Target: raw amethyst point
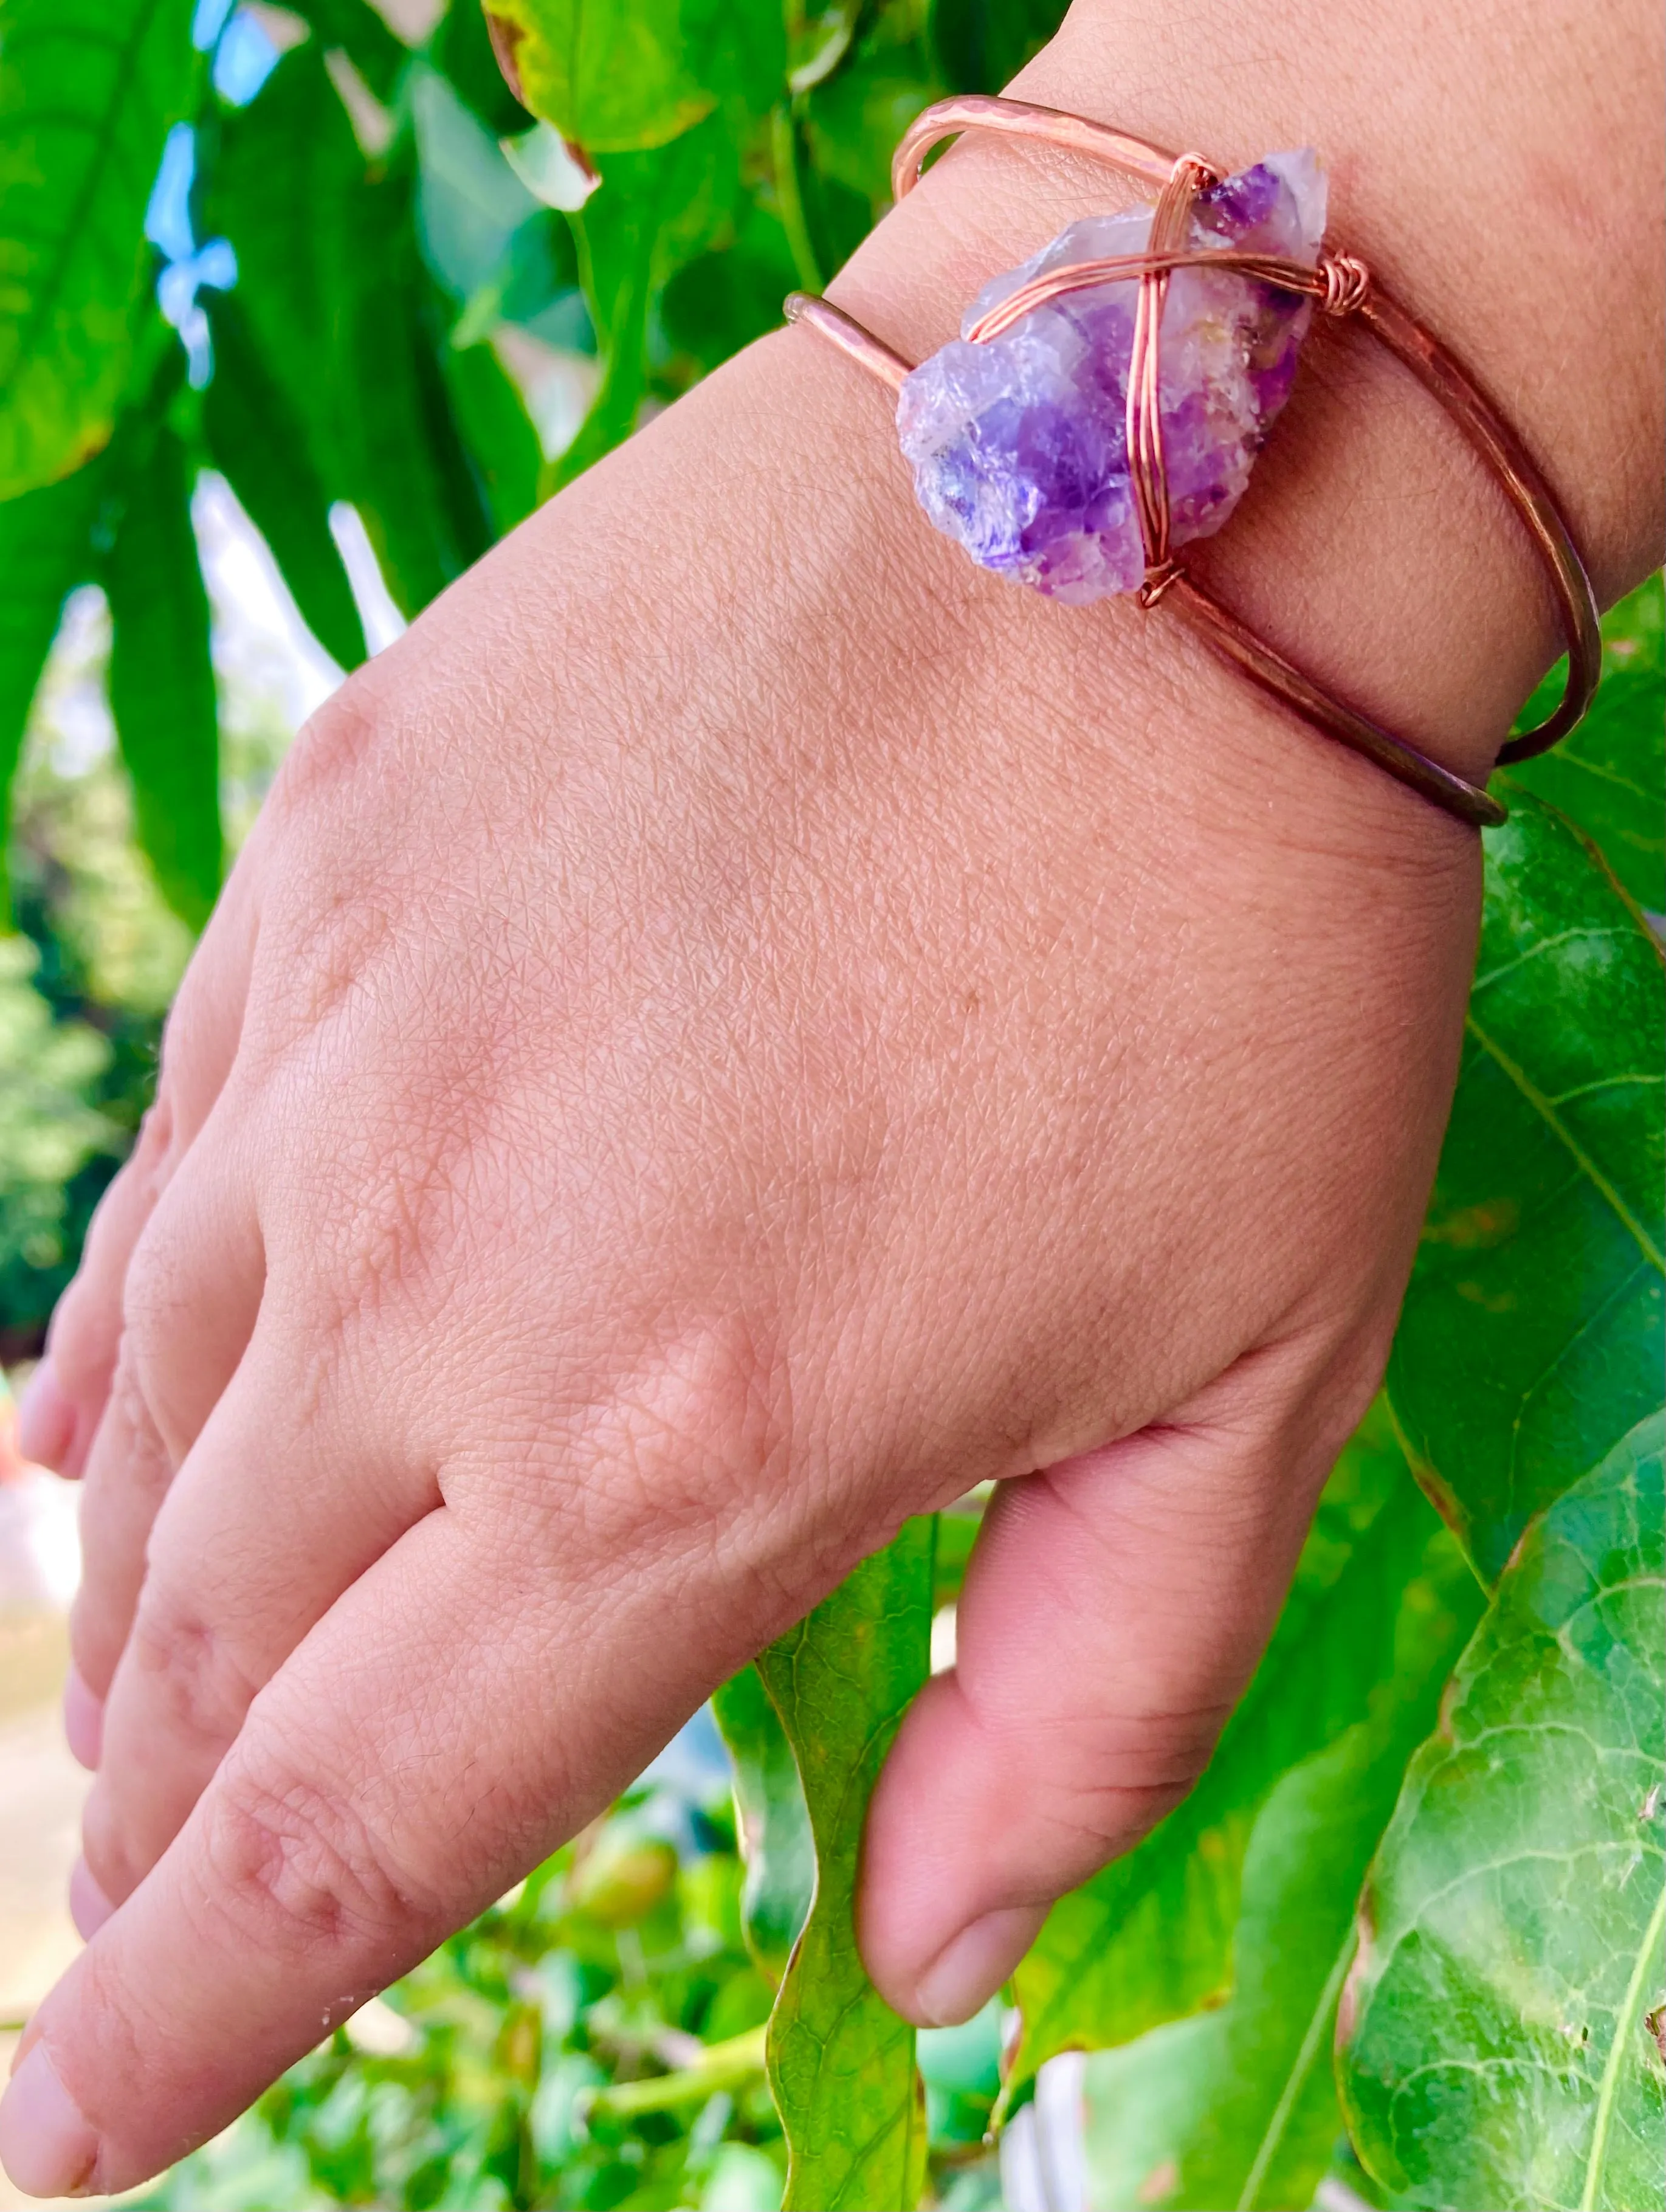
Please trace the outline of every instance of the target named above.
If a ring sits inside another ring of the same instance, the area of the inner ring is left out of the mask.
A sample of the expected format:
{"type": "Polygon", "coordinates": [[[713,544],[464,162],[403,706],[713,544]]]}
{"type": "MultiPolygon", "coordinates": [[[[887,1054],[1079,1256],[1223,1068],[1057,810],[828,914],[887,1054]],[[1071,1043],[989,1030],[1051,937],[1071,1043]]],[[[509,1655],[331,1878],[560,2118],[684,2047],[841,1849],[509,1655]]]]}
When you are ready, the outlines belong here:
{"type": "MultiPolygon", "coordinates": [[[[1146,568],[1127,459],[1126,398],[1138,283],[1127,281],[1093,287],[1036,308],[987,345],[952,339],[905,379],[897,411],[899,437],[927,516],[983,566],[1074,605],[1137,588],[1146,568]]],[[[1243,494],[1254,459],[1290,390],[1312,301],[1232,271],[1191,268],[1171,274],[1161,331],[1161,414],[1175,546],[1219,530],[1243,494]]],[[[1193,212],[1193,244],[1262,252],[1316,263],[1324,226],[1326,181],[1314,153],[1305,149],[1274,155],[1200,193],[1193,212]]],[[[1148,210],[1078,221],[1021,268],[991,280],[966,312],[962,331],[1031,277],[1064,264],[1141,252],[1150,234],[1148,210]]]]}

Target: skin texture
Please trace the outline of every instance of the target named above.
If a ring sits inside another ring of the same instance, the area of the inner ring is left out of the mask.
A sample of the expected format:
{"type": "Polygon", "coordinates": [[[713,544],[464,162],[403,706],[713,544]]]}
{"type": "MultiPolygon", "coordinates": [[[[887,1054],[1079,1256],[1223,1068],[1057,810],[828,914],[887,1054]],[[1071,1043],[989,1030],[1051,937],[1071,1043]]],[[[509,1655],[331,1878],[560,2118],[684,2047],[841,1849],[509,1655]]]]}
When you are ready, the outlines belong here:
{"type": "MultiPolygon", "coordinates": [[[[27,2189],[128,2186],[222,2125],[283,2066],[605,1804],[708,1691],[912,1513],[1001,1480],[959,1611],[959,1659],[910,1715],[872,1808],[860,1933],[875,1980],[916,2020],[964,2018],[1010,1970],[1049,1899],[1135,1839],[1195,1779],[1268,1634],[1322,1476],[1381,1374],[1453,1083],[1478,899],[1479,844],[1456,824],[1263,703],[1158,615],[1059,609],[976,573],[915,514],[880,395],[801,331],[753,348],[535,517],[331,702],[297,744],[191,968],[169,1030],[158,1103],[58,1318],[25,1443],[88,1481],[71,1734],[98,1765],[76,1898],[94,1941],[35,2017],[0,2124],[0,2156],[27,2189]]],[[[1609,597],[1658,558],[1658,184],[1651,13],[1520,4],[1495,14],[1282,0],[1276,12],[1085,2],[1017,89],[1231,162],[1307,141],[1334,154],[1334,235],[1366,255],[1488,378],[1551,472],[1609,597]]],[[[1553,645],[1531,569],[1482,476],[1426,402],[1357,345],[1325,336],[1208,574],[1312,668],[1477,775],[1553,645]]],[[[842,276],[836,295],[903,348],[939,343],[976,285],[1121,186],[1055,156],[970,145],[949,156],[842,276]]]]}

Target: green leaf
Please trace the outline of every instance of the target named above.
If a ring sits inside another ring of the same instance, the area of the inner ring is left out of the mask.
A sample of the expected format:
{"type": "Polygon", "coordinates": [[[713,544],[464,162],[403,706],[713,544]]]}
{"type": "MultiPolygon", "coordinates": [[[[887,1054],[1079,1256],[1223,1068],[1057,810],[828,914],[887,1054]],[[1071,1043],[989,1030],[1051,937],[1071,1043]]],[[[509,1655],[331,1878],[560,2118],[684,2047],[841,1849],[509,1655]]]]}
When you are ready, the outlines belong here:
{"type": "Polygon", "coordinates": [[[450,0],[429,44],[428,58],[446,76],[460,96],[496,137],[517,136],[529,128],[534,118],[511,94],[494,52],[483,9],[476,0],[450,0]]]}
{"type": "Polygon", "coordinates": [[[700,371],[710,370],[757,337],[781,325],[782,301],[800,278],[781,221],[752,203],[744,210],[732,244],[700,254],[675,272],[666,283],[660,299],[660,320],[669,346],[691,357],[700,371]]]}
{"type": "MultiPolygon", "coordinates": [[[[1512,780],[1561,810],[1593,839],[1621,884],[1646,912],[1666,910],[1666,644],[1663,635],[1662,579],[1658,573],[1603,618],[1604,672],[1594,703],[1581,725],[1554,750],[1510,771],[1512,780]]],[[[1524,720],[1536,720],[1554,705],[1560,684],[1554,678],[1545,695],[1536,697],[1524,720]]]]}
{"type": "Polygon", "coordinates": [[[365,163],[317,43],[311,40],[283,56],[252,103],[221,118],[218,145],[208,169],[203,227],[229,236],[238,262],[237,301],[251,341],[304,434],[314,469],[331,497],[344,497],[352,465],[349,396],[341,388],[346,362],[345,331],[363,252],[365,163]]]}
{"type": "Polygon", "coordinates": [[[1260,1810],[1283,1775],[1363,1720],[1396,1662],[1405,1575],[1414,1571],[1431,1520],[1379,1410],[1343,1455],[1328,1486],[1279,1625],[1256,1676],[1195,1790],[1141,1844],[1056,1905],[1014,1980],[1024,2026],[1003,2091],[1003,2112],[1046,2058],[1062,2050],[1118,2045],[1229,1996],[1244,1856],[1260,1810]],[[1381,1553],[1405,1559],[1404,1571],[1385,1572],[1381,1553]]]}
{"type": "MultiPolygon", "coordinates": [[[[414,615],[489,550],[501,531],[493,507],[521,520],[526,486],[516,476],[527,457],[510,448],[506,402],[515,395],[497,391],[496,447],[478,469],[471,459],[448,382],[448,313],[417,252],[407,179],[395,176],[374,186],[376,223],[383,236],[375,278],[363,284],[350,339],[358,441],[356,498],[392,593],[407,615],[414,615]]],[[[472,398],[484,408],[480,386],[496,366],[495,361],[473,377],[472,398]]]]}
{"type": "Polygon", "coordinates": [[[1436,1721],[1444,1678],[1478,1619],[1483,1599],[1459,1549],[1404,1474],[1359,1553],[1359,1571],[1377,1579],[1382,1597],[1361,1610],[1361,1623],[1377,1632],[1370,1656],[1381,1677],[1363,1699],[1361,1716],[1325,1749],[1295,1765],[1276,1784],[1255,1823],[1243,1864],[1242,1906],[1234,1937],[1235,1985],[1231,2001],[1090,2057],[1084,2075],[1091,2205],[1097,2212],[1166,2207],[1202,2212],[1308,2205],[1329,2166],[1342,2126],[1329,2057],[1337,2002],[1353,1945],[1354,1900],[1394,1805],[1407,1760],[1436,1721]]]}
{"type": "Polygon", "coordinates": [[[1661,2146],[1666,2116],[1666,2069],[1647,2015],[1665,1998],[1666,1638],[1663,1638],[1663,1421],[1654,1414],[1530,1528],[1453,1681],[1445,1724],[1414,1760],[1362,1906],[1362,1951],[1344,2000],[1341,2075],[1355,2147],[1377,2180],[1420,2206],[1645,2212],[1666,2203],[1661,2146]]]}
{"type": "Polygon", "coordinates": [[[953,90],[998,94],[1059,28],[1068,0],[932,0],[928,33],[939,67],[953,90]]]}
{"type": "Polygon", "coordinates": [[[915,117],[930,101],[937,89],[915,49],[891,46],[864,55],[814,90],[806,101],[808,140],[820,175],[860,196],[875,213],[891,200],[891,166],[895,147],[915,117]]]}
{"type": "Polygon", "coordinates": [[[136,316],[151,258],[143,235],[144,213],[167,132],[188,107],[198,65],[189,38],[192,0],[9,0],[0,34],[0,499],[66,476],[108,441],[131,362],[136,316]]]}
{"type": "Polygon", "coordinates": [[[578,248],[581,278],[603,363],[603,379],[586,421],[552,472],[556,485],[566,484],[632,431],[647,389],[648,319],[654,295],[670,275],[708,243],[733,206],[737,179],[735,149],[720,118],[712,118],[658,151],[621,154],[610,160],[601,186],[571,222],[578,248]]]}
{"type": "Polygon", "coordinates": [[[359,509],[394,599],[407,615],[415,615],[490,544],[494,533],[483,489],[470,464],[452,411],[440,356],[446,320],[418,257],[412,163],[405,156],[372,176],[313,40],[285,55],[252,104],[225,118],[207,207],[208,227],[229,237],[240,263],[238,295],[251,337],[304,434],[313,466],[329,499],[348,499],[359,509]]]}
{"type": "Polygon", "coordinates": [[[732,1757],[738,1830],[745,1870],[741,1901],[743,1930],[748,1950],[773,1985],[779,1987],[810,1910],[815,1880],[815,1856],[805,1796],[792,1747],[757,1668],[749,1664],[717,1691],[712,1702],[715,1720],[732,1757]]]}
{"type": "Polygon", "coordinates": [[[1651,932],[1585,842],[1556,813],[1511,786],[1512,819],[1487,837],[1484,920],[1460,1079],[1432,1200],[1388,1374],[1390,1399],[1415,1467],[1487,1580],[1495,1579],[1530,1516],[1556,1497],[1574,1470],[1592,1466],[1659,1399],[1662,1295],[1661,958],[1651,932]]]}
{"type": "Polygon", "coordinates": [[[666,145],[713,112],[721,98],[735,98],[756,113],[766,109],[785,80],[786,32],[779,0],[492,0],[487,12],[512,57],[519,98],[569,140],[593,155],[648,150],[666,145]]]}
{"type": "Polygon", "coordinates": [[[804,92],[831,74],[848,52],[861,10],[861,0],[785,0],[783,13],[786,32],[786,65],[787,88],[794,94],[804,92]]]}
{"type": "Polygon", "coordinates": [[[933,1522],[927,1518],[909,1522],[891,1545],[860,1565],[843,1584],[756,1662],[797,1759],[816,1850],[815,1899],[770,2018],[768,2049],[770,2082],[790,2150],[785,2212],[905,2212],[917,2202],[924,2177],[926,2140],[923,2094],[915,2062],[915,2030],[889,2010],[868,1982],[856,1948],[853,1909],[866,1802],[908,1705],[927,1674],[933,1568],[933,1522]]]}
{"type": "Polygon", "coordinates": [[[933,1607],[939,1607],[957,1602],[982,1522],[982,1504],[963,1502],[939,1514],[934,1561],[933,1607]]]}
{"type": "Polygon", "coordinates": [[[193,930],[202,927],[219,891],[222,864],[216,687],[210,647],[210,614],[190,514],[192,470],[183,442],[171,428],[146,426],[122,470],[122,512],[102,574],[112,623],[107,685],[120,750],[133,787],[137,833],[167,903],[193,930]]]}
{"type": "Polygon", "coordinates": [[[451,403],[466,450],[483,482],[496,533],[504,535],[528,515],[538,504],[543,457],[538,437],[519,391],[504,371],[490,345],[482,342],[465,349],[447,346],[441,357],[451,403]]]}
{"type": "Polygon", "coordinates": [[[329,526],[328,499],[308,450],[304,428],[250,337],[239,298],[233,294],[211,295],[208,307],[213,339],[214,372],[204,399],[203,422],[210,456],[267,543],[301,613],[314,636],[343,669],[350,670],[366,659],[366,642],[350,580],[329,526]]]}
{"type": "Polygon", "coordinates": [[[102,472],[96,463],[66,479],[0,503],[0,929],[9,925],[4,852],[12,784],[35,690],[57,630],[64,599],[92,571],[91,530],[102,472]]]}

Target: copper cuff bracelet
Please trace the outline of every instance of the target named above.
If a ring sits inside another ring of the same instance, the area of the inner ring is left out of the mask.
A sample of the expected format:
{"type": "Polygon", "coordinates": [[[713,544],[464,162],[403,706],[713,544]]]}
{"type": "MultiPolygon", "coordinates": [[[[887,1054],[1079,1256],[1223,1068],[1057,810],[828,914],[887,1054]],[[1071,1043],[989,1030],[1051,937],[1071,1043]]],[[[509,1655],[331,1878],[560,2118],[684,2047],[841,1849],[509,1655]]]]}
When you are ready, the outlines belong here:
{"type": "MultiPolygon", "coordinates": [[[[1189,574],[1170,548],[1170,471],[1165,457],[1159,333],[1173,270],[1229,270],[1363,325],[1415,376],[1452,416],[1512,504],[1549,572],[1567,647],[1565,696],[1548,720],[1501,747],[1500,762],[1526,759],[1552,746],[1579,721],[1596,686],[1601,650],[1596,608],[1586,569],[1554,498],[1517,437],[1453,356],[1389,295],[1363,264],[1347,254],[1319,252],[1311,262],[1281,253],[1190,244],[1198,195],[1224,184],[1219,172],[1195,154],[1172,157],[1141,141],[1079,117],[1010,100],[970,95],[939,101],[919,116],[897,148],[891,178],[899,202],[918,181],[927,154],[945,138],[971,128],[1042,141],[1092,156],[1159,191],[1143,252],[1065,262],[1029,276],[963,328],[971,345],[990,344],[1038,307],[1099,286],[1138,281],[1126,382],[1126,466],[1145,568],[1136,592],[1142,608],[1163,605],[1177,611],[1212,647],[1316,728],[1360,753],[1445,811],[1475,827],[1507,818],[1499,801],[1323,690],[1260,638],[1189,574]]],[[[794,293],[785,305],[787,319],[818,330],[880,382],[900,392],[911,366],[840,309],[818,297],[794,293]]]]}

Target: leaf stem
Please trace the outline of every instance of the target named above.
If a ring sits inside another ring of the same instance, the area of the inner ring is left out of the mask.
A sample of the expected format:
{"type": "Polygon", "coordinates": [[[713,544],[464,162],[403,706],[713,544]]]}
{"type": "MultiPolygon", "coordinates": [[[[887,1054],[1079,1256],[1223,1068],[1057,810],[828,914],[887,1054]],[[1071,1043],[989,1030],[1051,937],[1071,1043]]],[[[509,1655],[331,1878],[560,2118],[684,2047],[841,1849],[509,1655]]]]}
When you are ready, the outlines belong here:
{"type": "Polygon", "coordinates": [[[587,2102],[587,2112],[624,2120],[708,2097],[716,2092],[736,2089],[763,2078],[765,2062],[765,2027],[760,2027],[708,2047],[696,2064],[661,2075],[611,2086],[597,2091],[587,2102]]]}
{"type": "Polygon", "coordinates": [[[809,229],[800,174],[797,124],[788,102],[778,102],[771,112],[771,145],[775,182],[781,219],[800,286],[807,291],[820,294],[825,281],[809,229]]]}
{"type": "Polygon", "coordinates": [[[1356,1930],[1351,1926],[1320,1993],[1295,2057],[1264,2131],[1240,2193],[1235,2212],[1251,2212],[1296,2103],[1311,2070],[1327,2025],[1335,2012],[1342,1985],[1356,1948],[1356,1930]]]}
{"type": "MultiPolygon", "coordinates": [[[[1666,1272],[1666,1258],[1613,1183],[1575,1137],[1552,1103],[1534,1084],[1523,1069],[1510,1058],[1475,1018],[1472,1011],[1465,1021],[1469,1033],[1570,1152],[1578,1167],[1605,1200],[1638,1246],[1645,1261],[1657,1271],[1666,1272]]],[[[1490,978],[1479,979],[1483,986],[1490,978]]]]}
{"type": "Polygon", "coordinates": [[[1614,2037],[1604,2065],[1578,2212],[1595,2212],[1620,2074],[1632,2025],[1641,2002],[1645,1975],[1666,1924],[1666,1890],[1663,1887],[1641,1945],[1616,2019],[1614,2037]]]}

